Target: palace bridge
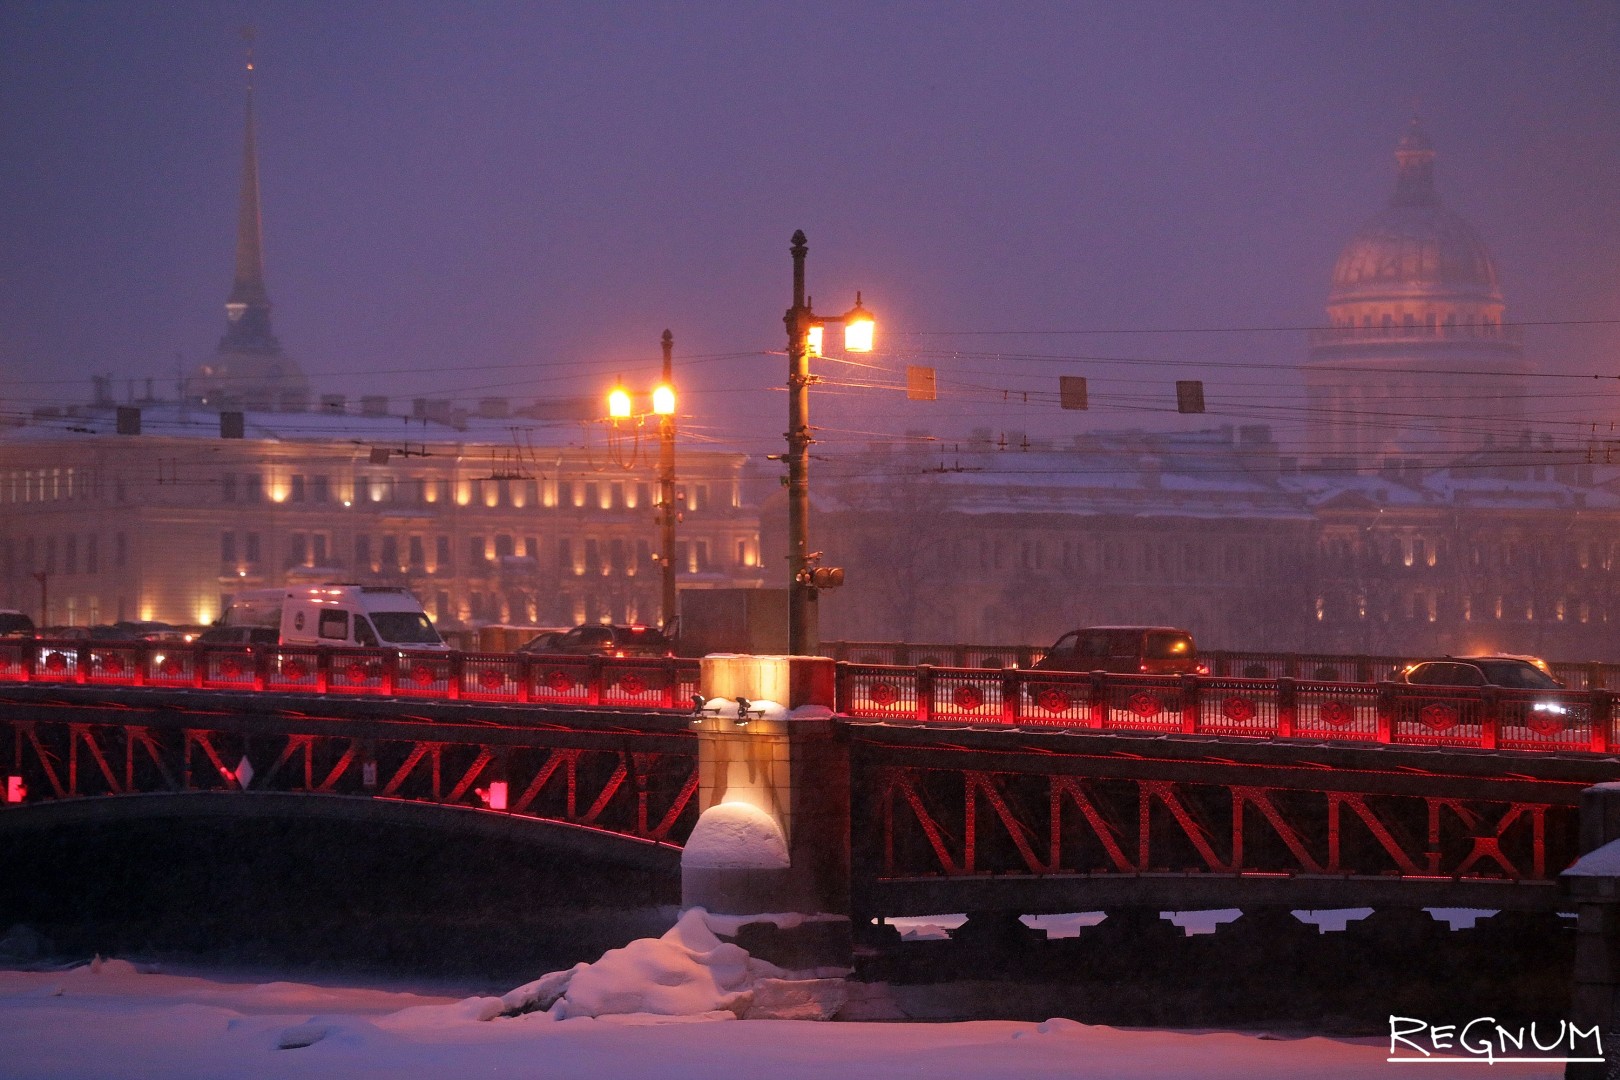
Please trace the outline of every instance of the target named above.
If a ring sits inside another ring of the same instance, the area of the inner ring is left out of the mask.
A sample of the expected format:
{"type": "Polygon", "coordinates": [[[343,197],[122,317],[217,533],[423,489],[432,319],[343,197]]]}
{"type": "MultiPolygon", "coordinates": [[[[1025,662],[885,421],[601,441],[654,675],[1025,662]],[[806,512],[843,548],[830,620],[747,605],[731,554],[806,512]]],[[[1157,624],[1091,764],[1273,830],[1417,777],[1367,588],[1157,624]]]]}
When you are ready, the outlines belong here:
{"type": "MultiPolygon", "coordinates": [[[[791,858],[792,896],[855,919],[953,911],[1066,912],[1128,905],[1180,909],[1276,904],[1299,908],[1437,905],[1548,911],[1568,906],[1557,877],[1580,853],[1580,792],[1616,776],[1614,706],[1601,669],[1587,670],[1586,689],[1550,692],[1417,688],[1385,682],[1287,677],[1074,675],[986,665],[954,667],[791,658],[792,678],[779,684],[736,676],[773,658],[636,659],[120,642],[0,642],[0,723],[5,791],[0,830],[106,817],[244,814],[329,815],[520,835],[533,844],[676,875],[682,846],[706,808],[741,798],[768,813],[782,829],[791,858]],[[790,712],[733,704],[737,697],[797,706],[790,712]]],[[[1248,657],[1244,665],[1291,669],[1288,660],[1248,657]]]]}

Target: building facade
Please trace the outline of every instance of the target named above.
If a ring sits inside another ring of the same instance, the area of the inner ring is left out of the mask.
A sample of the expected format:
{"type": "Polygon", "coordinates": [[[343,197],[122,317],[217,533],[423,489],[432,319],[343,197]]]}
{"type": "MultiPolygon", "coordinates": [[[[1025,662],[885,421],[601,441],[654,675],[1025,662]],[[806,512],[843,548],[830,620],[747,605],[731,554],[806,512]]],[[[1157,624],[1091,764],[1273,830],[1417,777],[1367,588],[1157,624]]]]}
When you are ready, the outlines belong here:
{"type": "MultiPolygon", "coordinates": [[[[822,639],[1045,645],[1075,626],[1161,623],[1186,628],[1207,648],[1394,655],[1505,651],[1572,660],[1620,661],[1620,469],[1533,453],[1481,455],[1438,469],[1404,468],[1371,473],[1302,468],[1253,427],[1167,435],[1136,432],[1081,437],[1072,446],[1001,450],[985,434],[948,458],[917,449],[881,448],[840,464],[854,479],[819,484],[811,539],[826,564],[845,567],[847,584],[818,598],[822,639]]],[[[786,549],[778,514],[762,518],[767,566],[786,549]]]]}
{"type": "MultiPolygon", "coordinates": [[[[30,612],[43,625],[86,625],[133,618],[202,625],[215,620],[236,590],[301,582],[338,581],[408,585],[440,626],[453,630],[493,623],[569,626],[584,622],[658,622],[661,618],[656,462],[595,448],[518,446],[522,422],[458,417],[460,427],[381,413],[370,398],[371,416],[335,411],[246,414],[243,437],[221,437],[221,415],[171,403],[123,407],[125,434],[118,434],[119,409],[44,410],[31,423],[0,432],[0,604],[30,612]]],[[[760,585],[756,513],[741,502],[741,454],[683,451],[678,459],[676,567],[681,588],[760,585]]]]}

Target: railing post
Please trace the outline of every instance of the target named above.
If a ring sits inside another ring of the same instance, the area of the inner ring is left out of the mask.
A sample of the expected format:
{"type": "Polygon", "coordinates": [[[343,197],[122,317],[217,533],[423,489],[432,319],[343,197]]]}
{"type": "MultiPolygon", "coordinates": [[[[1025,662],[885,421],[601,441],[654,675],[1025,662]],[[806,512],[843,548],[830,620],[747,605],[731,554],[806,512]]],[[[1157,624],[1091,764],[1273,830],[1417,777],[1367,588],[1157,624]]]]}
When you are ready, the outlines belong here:
{"type": "Polygon", "coordinates": [[[1297,706],[1297,689],[1296,680],[1291,677],[1282,677],[1276,680],[1278,700],[1277,711],[1277,738],[1291,738],[1294,734],[1297,706]]]}
{"type": "Polygon", "coordinates": [[[192,688],[204,688],[206,684],[206,657],[203,645],[193,642],[190,647],[192,661],[191,684],[192,688]]]}
{"type": "Polygon", "coordinates": [[[326,694],[329,690],[332,664],[332,650],[323,648],[317,651],[316,664],[316,693],[326,694]]]}
{"type": "Polygon", "coordinates": [[[1366,683],[1375,681],[1372,670],[1372,665],[1370,657],[1363,655],[1354,656],[1356,675],[1356,681],[1366,683]]]}
{"type": "Polygon", "coordinates": [[[1378,685],[1376,722],[1377,726],[1377,741],[1386,744],[1392,744],[1394,740],[1393,736],[1395,699],[1395,692],[1394,684],[1381,681],[1378,685]]]}
{"type": "Polygon", "coordinates": [[[389,649],[383,659],[381,675],[381,691],[384,695],[394,696],[397,685],[400,654],[397,650],[389,649]]]}
{"type": "Polygon", "coordinates": [[[835,665],[835,699],[834,704],[835,712],[841,715],[851,715],[851,676],[849,662],[845,660],[836,660],[835,665]]]}
{"type": "Polygon", "coordinates": [[[1604,689],[1590,690],[1590,750],[1595,753],[1608,753],[1610,745],[1610,726],[1612,722],[1614,693],[1604,689]]]}
{"type": "Polygon", "coordinates": [[[133,686],[147,686],[150,671],[151,649],[149,644],[143,642],[136,645],[132,658],[133,676],[133,686]]]}
{"type": "Polygon", "coordinates": [[[1480,720],[1480,748],[1485,749],[1493,749],[1497,748],[1498,728],[1498,720],[1500,708],[1500,692],[1496,687],[1488,686],[1482,690],[1480,702],[1481,713],[1480,720]]]}
{"type": "Polygon", "coordinates": [[[1105,672],[1094,671],[1090,673],[1089,726],[1094,729],[1101,730],[1108,727],[1109,711],[1107,676],[1105,672]]]}
{"type": "Polygon", "coordinates": [[[674,657],[667,657],[664,662],[665,680],[662,703],[664,708],[674,708],[676,703],[676,689],[679,677],[678,663],[674,657]]]}
{"type": "Polygon", "coordinates": [[[88,682],[89,663],[91,649],[88,641],[82,641],[76,646],[75,673],[75,683],[82,685],[88,682]]]}
{"type": "MultiPolygon", "coordinates": [[[[465,654],[460,651],[455,651],[450,656],[448,665],[447,684],[447,700],[460,700],[463,692],[465,673],[465,654]]],[[[528,682],[525,678],[524,689],[525,701],[527,693],[528,682]]]]}
{"type": "Polygon", "coordinates": [[[599,705],[602,699],[606,665],[604,657],[593,655],[588,658],[587,675],[587,705],[599,705]]]}
{"type": "Polygon", "coordinates": [[[915,680],[916,710],[916,720],[925,724],[933,719],[933,712],[934,669],[932,665],[925,664],[917,666],[915,680]]]}
{"type": "Polygon", "coordinates": [[[253,671],[253,690],[258,691],[264,691],[268,685],[270,670],[270,650],[260,646],[249,646],[249,658],[252,663],[253,671]]]}
{"type": "Polygon", "coordinates": [[[1604,664],[1600,662],[1592,662],[1588,664],[1587,683],[1587,688],[1593,690],[1606,688],[1604,664]]]}
{"type": "Polygon", "coordinates": [[[1200,698],[1200,683],[1197,675],[1181,675],[1182,705],[1182,731],[1186,734],[1197,734],[1199,726],[1200,698]]]}
{"type": "Polygon", "coordinates": [[[1000,672],[1001,716],[1002,723],[1011,725],[1017,723],[1021,716],[1023,703],[1022,698],[1022,684],[1020,667],[1003,667],[1000,672]]]}

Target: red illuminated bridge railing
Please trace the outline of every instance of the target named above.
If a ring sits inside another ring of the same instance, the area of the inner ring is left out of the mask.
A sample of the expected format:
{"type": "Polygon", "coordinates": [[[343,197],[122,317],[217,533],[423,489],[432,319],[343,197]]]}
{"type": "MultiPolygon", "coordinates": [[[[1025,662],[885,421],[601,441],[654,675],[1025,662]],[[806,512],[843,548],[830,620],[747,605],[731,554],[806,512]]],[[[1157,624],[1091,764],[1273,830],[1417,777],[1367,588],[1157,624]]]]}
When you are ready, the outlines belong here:
{"type": "MultiPolygon", "coordinates": [[[[1414,687],[1389,683],[1213,676],[1162,676],[1047,672],[1013,668],[907,666],[840,662],[837,669],[836,709],[849,717],[903,722],[1044,727],[1080,730],[1274,738],[1543,752],[1607,753],[1618,744],[1613,691],[1414,687]]],[[[384,696],[500,703],[686,709],[700,691],[697,659],[548,656],[525,654],[276,647],[166,643],[0,640],[0,682],[384,696]]]]}
{"type": "Polygon", "coordinates": [[[335,649],[116,641],[99,642],[19,640],[0,642],[0,682],[22,682],[409,697],[450,700],[655,708],[687,707],[698,690],[698,661],[673,658],[618,658],[360,649],[335,649]]]}
{"type": "Polygon", "coordinates": [[[1502,688],[1440,688],[1381,683],[1326,682],[1289,679],[1064,673],[1021,670],[843,663],[838,664],[837,711],[850,717],[909,722],[1048,727],[1101,731],[1274,738],[1524,751],[1606,753],[1616,744],[1614,693],[1606,690],[1531,691],[1502,688]]]}

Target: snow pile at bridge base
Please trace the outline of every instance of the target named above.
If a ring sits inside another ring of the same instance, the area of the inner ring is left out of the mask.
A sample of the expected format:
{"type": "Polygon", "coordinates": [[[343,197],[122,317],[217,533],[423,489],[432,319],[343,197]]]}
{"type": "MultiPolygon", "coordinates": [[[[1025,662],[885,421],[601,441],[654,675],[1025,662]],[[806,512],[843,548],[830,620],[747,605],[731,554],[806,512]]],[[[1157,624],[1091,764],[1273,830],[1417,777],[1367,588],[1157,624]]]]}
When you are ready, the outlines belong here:
{"type": "Polygon", "coordinates": [[[707,924],[703,908],[686,910],[672,929],[659,938],[642,938],[604,954],[598,961],[551,973],[498,997],[474,998],[449,1006],[422,1007],[447,1011],[446,1021],[473,1018],[483,1020],[531,1014],[555,1020],[583,1017],[636,1017],[648,1021],[761,1019],[830,1020],[849,997],[841,978],[803,978],[754,957],[739,946],[721,941],[707,924]]]}

